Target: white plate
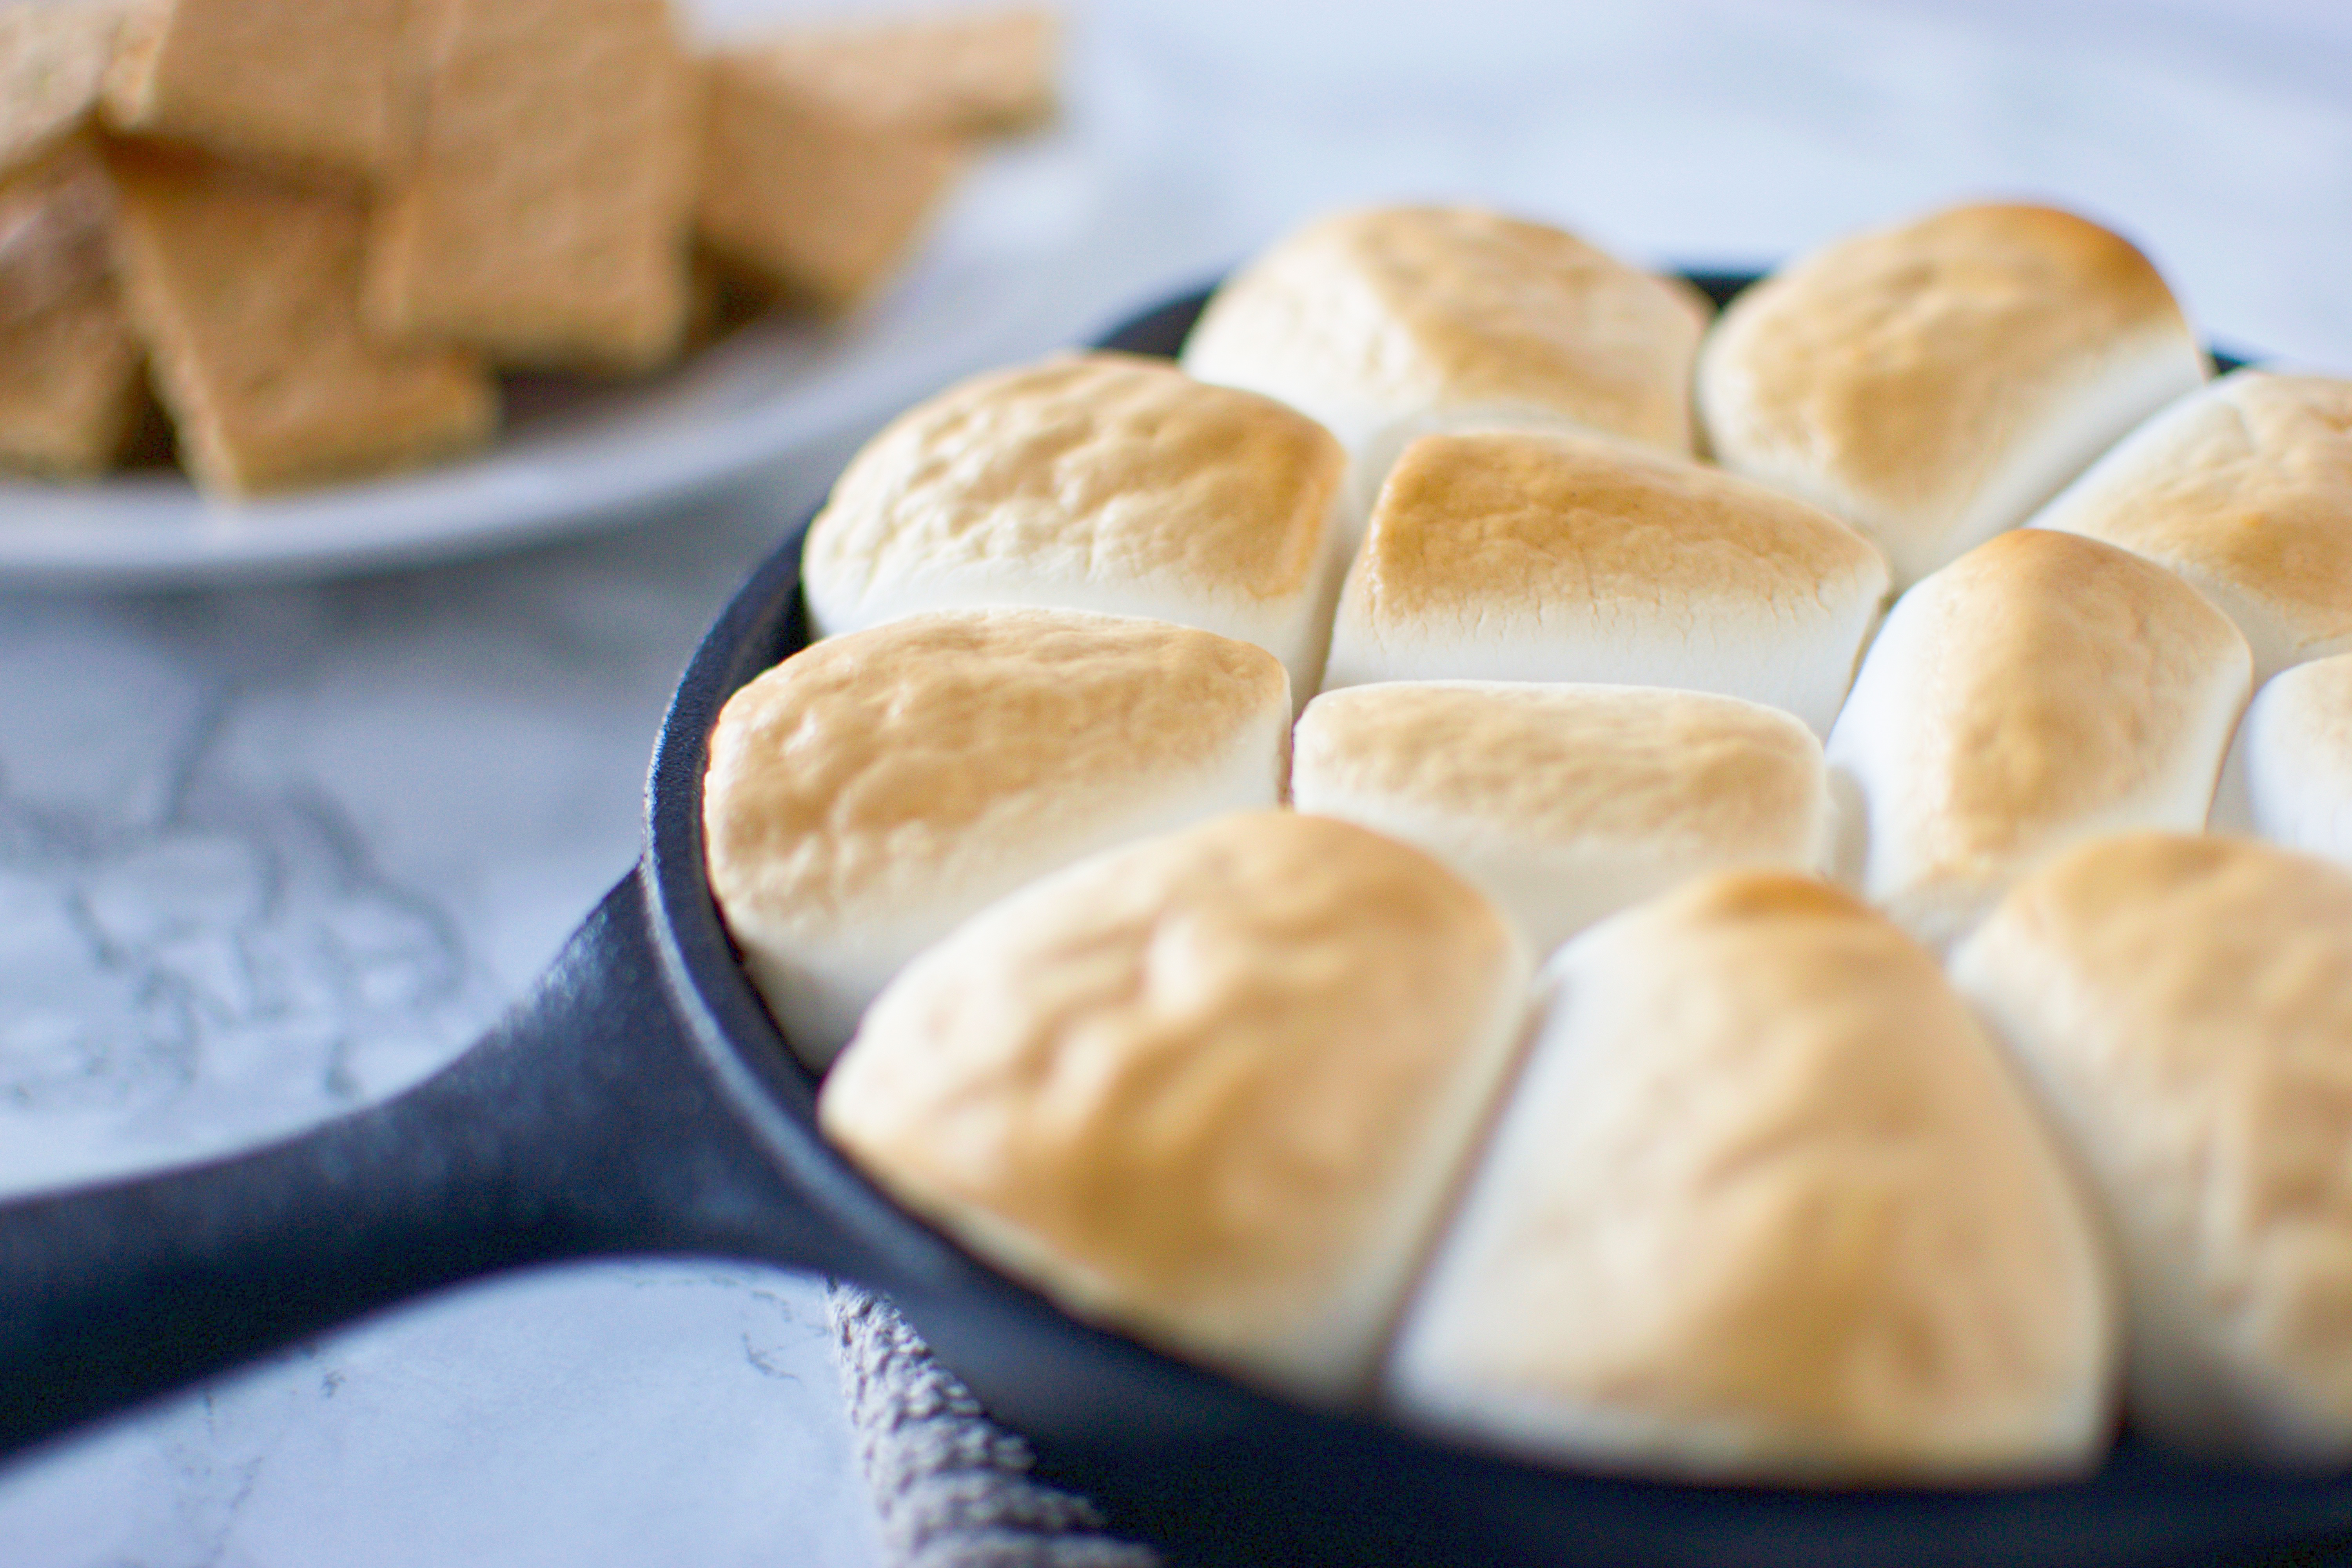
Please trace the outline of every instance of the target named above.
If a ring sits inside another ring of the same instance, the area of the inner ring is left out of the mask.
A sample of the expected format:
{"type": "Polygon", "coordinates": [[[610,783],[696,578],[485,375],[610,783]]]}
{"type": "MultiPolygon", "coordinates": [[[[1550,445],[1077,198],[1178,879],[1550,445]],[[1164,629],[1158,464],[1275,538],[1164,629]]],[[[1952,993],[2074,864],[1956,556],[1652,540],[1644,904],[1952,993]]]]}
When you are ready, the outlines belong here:
{"type": "Polygon", "coordinates": [[[969,175],[903,279],[852,321],[827,326],[777,316],[760,320],[656,378],[624,384],[510,382],[507,427],[496,446],[479,456],[404,476],[236,505],[205,500],[174,471],[135,472],[78,487],[0,479],[0,585],[136,586],[320,576],[432,562],[644,518],[695,494],[744,479],[815,444],[867,427],[953,378],[985,364],[1035,353],[1056,340],[1054,285],[1097,217],[1100,160],[1077,130],[1068,126],[988,153],[969,175]]]}

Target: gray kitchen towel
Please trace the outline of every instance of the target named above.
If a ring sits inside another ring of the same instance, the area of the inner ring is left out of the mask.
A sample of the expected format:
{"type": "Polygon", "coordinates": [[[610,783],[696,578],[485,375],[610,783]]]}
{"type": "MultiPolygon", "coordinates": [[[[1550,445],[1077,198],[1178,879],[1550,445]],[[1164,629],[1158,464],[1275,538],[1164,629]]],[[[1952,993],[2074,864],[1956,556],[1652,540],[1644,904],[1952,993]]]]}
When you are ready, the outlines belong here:
{"type": "Polygon", "coordinates": [[[1034,1458],[1025,1440],[992,1424],[969,1389],[936,1361],[921,1339],[887,1301],[858,1287],[834,1280],[826,1294],[835,1354],[864,1473],[876,1504],[887,1568],[1158,1568],[1161,1559],[1150,1548],[1108,1537],[1100,1511],[1087,1499],[1041,1484],[1029,1475],[1034,1458]]]}

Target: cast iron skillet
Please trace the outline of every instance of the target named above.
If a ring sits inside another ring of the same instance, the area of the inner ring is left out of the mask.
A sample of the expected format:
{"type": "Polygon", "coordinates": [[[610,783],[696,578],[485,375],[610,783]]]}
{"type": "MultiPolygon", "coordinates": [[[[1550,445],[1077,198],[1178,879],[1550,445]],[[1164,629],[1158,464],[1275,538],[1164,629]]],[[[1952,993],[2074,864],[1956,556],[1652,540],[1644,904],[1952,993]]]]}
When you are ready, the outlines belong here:
{"type": "MultiPolygon", "coordinates": [[[[0,1447],[21,1447],[416,1293],[520,1264],[622,1253],[721,1255],[830,1272],[884,1288],[994,1415],[1034,1436],[1046,1474],[1103,1500],[1117,1528],[1169,1544],[1181,1561],[1566,1564],[2146,1565],[2247,1557],[2352,1535],[2352,1479],[2304,1481],[2242,1476],[2168,1462],[2128,1440],[2087,1484],[1980,1492],[1827,1494],[1654,1484],[1549,1470],[1418,1437],[1372,1417],[1303,1410],[1073,1321],[905,1214],[828,1149],[814,1129],[814,1080],[793,1062],[737,964],[705,883],[699,805],[707,734],[726,697],[806,640],[797,574],[803,528],[756,571],[705,640],[675,695],[652,763],[647,852],[574,935],[534,994],[450,1068],[398,1100],[243,1157],[0,1207],[0,1447]]],[[[1107,346],[1172,353],[1202,305],[1195,294],[1128,324],[1107,346]]],[[[1721,300],[1747,279],[1698,278],[1721,300]]]]}

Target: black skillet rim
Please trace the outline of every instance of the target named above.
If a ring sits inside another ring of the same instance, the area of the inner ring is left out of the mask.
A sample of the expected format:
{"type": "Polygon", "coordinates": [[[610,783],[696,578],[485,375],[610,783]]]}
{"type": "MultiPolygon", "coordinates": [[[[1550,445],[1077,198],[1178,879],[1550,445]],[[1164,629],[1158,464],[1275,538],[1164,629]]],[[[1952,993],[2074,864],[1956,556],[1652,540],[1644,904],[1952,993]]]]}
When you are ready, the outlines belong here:
{"type": "MultiPolygon", "coordinates": [[[[1879,1560],[1939,1540],[1979,1552],[2030,1551],[2048,1563],[2209,1560],[2217,1552],[2273,1547],[2352,1527],[2352,1479],[2305,1479],[2215,1470],[2159,1456],[2126,1437],[2098,1474],[2083,1481],[1989,1490],[1812,1491],[1706,1486],[1595,1475],[1514,1459],[1425,1436],[1372,1415],[1308,1409],[1218,1376],[1063,1314],[1045,1298],[982,1264],[897,1205],[828,1147],[815,1131],[814,1079],[793,1060],[740,966],[709,890],[703,859],[701,787],[709,732],[721,705],[740,685],[806,642],[798,573],[804,519],[743,584],[696,653],[667,711],[648,781],[647,911],[677,1015],[732,1106],[845,1246],[836,1266],[930,1300],[956,1300],[1081,1345],[1088,1360],[1177,1388],[1276,1446],[1317,1442],[1392,1463],[1423,1463],[1465,1484],[1570,1494],[1554,1502],[1591,1515],[1631,1552],[1675,1535],[1707,1557],[1774,1535],[1773,1561],[1879,1560]]],[[[1099,346],[1169,354],[1207,298],[1202,288],[1137,316],[1099,341],[1099,346]]],[[[1741,271],[1685,274],[1721,303],[1757,276],[1741,271]]],[[[2217,354],[2222,370],[2243,362],[2217,354]]]]}

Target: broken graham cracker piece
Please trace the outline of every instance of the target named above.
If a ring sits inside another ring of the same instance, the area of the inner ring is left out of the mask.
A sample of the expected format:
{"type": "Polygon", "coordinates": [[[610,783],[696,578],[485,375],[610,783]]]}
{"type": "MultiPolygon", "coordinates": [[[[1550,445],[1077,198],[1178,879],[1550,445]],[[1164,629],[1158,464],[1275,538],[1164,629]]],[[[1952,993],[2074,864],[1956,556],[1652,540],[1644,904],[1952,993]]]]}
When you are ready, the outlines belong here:
{"type": "Polygon", "coordinates": [[[478,359],[458,350],[387,346],[363,331],[357,302],[364,216],[358,205],[335,194],[295,189],[199,157],[123,144],[110,153],[120,200],[116,260],[133,317],[151,348],[158,390],[178,426],[180,455],[199,484],[211,490],[246,494],[413,466],[484,443],[497,425],[496,385],[478,359]]]}
{"type": "Polygon", "coordinates": [[[119,462],[142,408],[142,351],[129,327],[112,282],[101,277],[30,318],[0,326],[0,469],[56,478],[89,478],[103,472],[119,462]]]}
{"type": "Polygon", "coordinates": [[[656,367],[678,353],[688,316],[688,226],[693,193],[697,81],[664,0],[416,0],[425,86],[420,147],[404,182],[375,213],[362,293],[370,325],[390,336],[464,344],[507,366],[630,372],[656,367]]]}
{"type": "Polygon", "coordinates": [[[94,476],[119,461],[142,405],[142,349],[123,316],[107,249],[115,203],[104,163],[87,137],[75,136],[58,145],[33,165],[0,180],[0,468],[64,478],[94,476]]]}
{"type": "Polygon", "coordinates": [[[1059,29],[1055,15],[1041,7],[919,15],[888,20],[813,25],[769,34],[737,52],[758,55],[780,73],[860,106],[874,119],[906,127],[955,135],[984,135],[1028,129],[1052,119],[1056,108],[1055,69],[1059,29]]]}
{"type": "Polygon", "coordinates": [[[959,139],[877,116],[855,100],[811,83],[757,49],[722,52],[708,61],[705,77],[706,122],[697,225],[702,241],[719,259],[788,299],[831,311],[846,311],[866,298],[901,262],[970,154],[959,139]]]}
{"type": "Polygon", "coordinates": [[[0,328],[27,320],[111,275],[108,241],[114,214],[113,190],[102,158],[90,138],[76,135],[29,165],[0,176],[0,328]]]}
{"type": "Polygon", "coordinates": [[[64,4],[22,0],[0,7],[0,179],[28,166],[87,127],[95,108],[121,17],[121,7],[110,0],[77,0],[64,4]]]}
{"type": "Polygon", "coordinates": [[[139,0],[125,22],[104,87],[104,116],[116,130],[179,142],[297,171],[369,182],[385,177],[401,159],[405,135],[400,62],[404,0],[139,0]]]}

